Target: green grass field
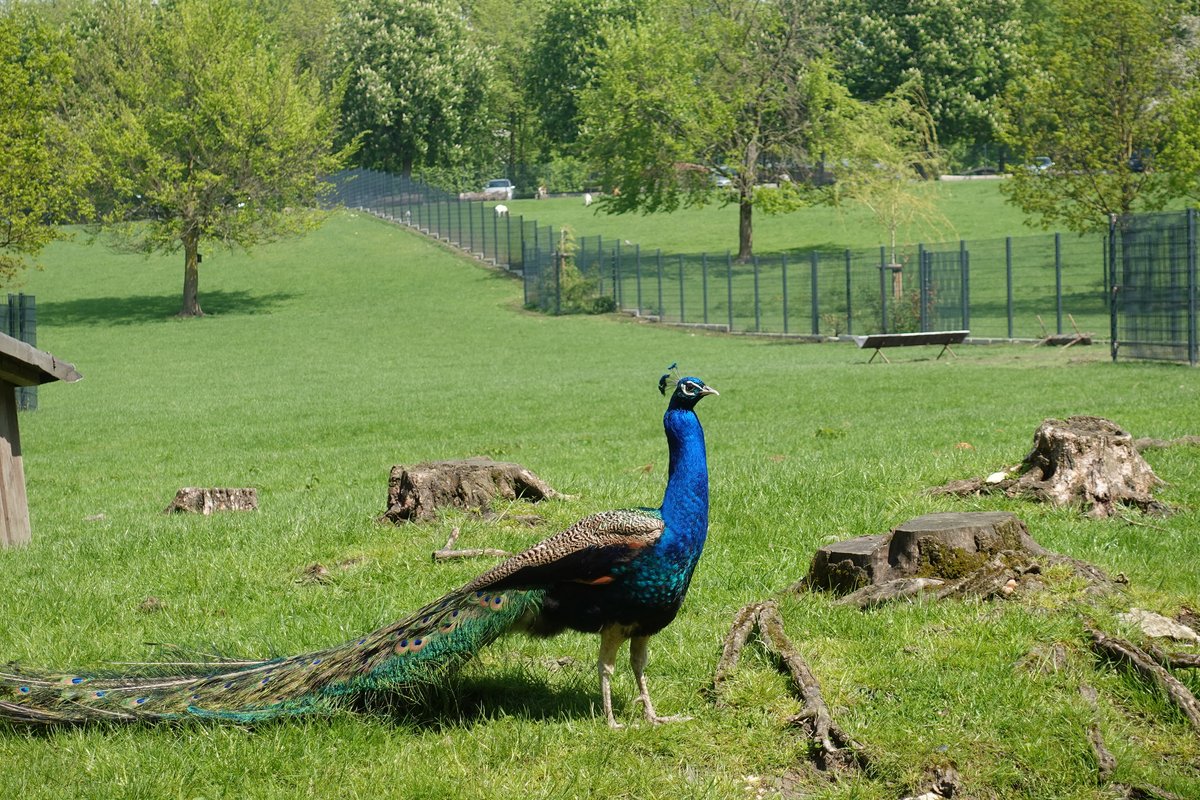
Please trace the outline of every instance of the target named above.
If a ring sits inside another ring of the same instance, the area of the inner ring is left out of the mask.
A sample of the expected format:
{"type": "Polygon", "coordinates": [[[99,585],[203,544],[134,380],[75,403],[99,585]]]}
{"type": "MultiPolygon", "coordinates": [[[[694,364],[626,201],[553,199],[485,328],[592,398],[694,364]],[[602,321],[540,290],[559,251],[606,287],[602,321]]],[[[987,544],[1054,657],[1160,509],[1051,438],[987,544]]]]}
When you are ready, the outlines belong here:
{"type": "MultiPolygon", "coordinates": [[[[465,546],[520,548],[594,510],[659,502],[667,464],[656,379],[672,360],[722,391],[699,407],[709,444],[714,512],[708,546],[679,619],[653,641],[648,673],[660,713],[689,713],[694,721],[656,728],[639,725],[632,678],[622,663],[615,682],[618,715],[632,725],[613,733],[599,716],[594,636],[570,634],[549,642],[503,639],[413,710],[382,706],[248,728],[207,724],[27,733],[0,729],[0,798],[457,798],[590,797],[750,798],[776,796],[883,800],[924,792],[926,770],[953,760],[972,799],[1102,798],[1085,734],[1093,713],[1078,692],[1084,680],[1100,689],[1100,726],[1120,765],[1114,779],[1200,797],[1200,738],[1154,691],[1120,672],[1098,668],[1084,645],[1084,621],[1132,637],[1114,615],[1132,605],[1165,613],[1200,604],[1200,450],[1180,447],[1146,454],[1167,485],[1160,498],[1182,509],[1168,520],[1097,520],[1013,500],[930,498],[925,488],[1016,464],[1044,417],[1106,415],[1140,437],[1196,434],[1200,373],[1180,366],[1110,362],[1103,348],[963,347],[955,360],[934,361],[935,349],[898,351],[891,365],[871,364],[852,346],[711,335],[609,317],[547,317],[522,311],[519,283],[373,218],[339,213],[313,236],[243,254],[205,253],[201,279],[202,320],[175,320],[182,275],[176,258],[144,260],[73,241],[52,246],[23,288],[38,297],[40,346],[77,365],[84,381],[40,389],[40,409],[20,419],[34,536],[32,546],[0,552],[0,659],[67,669],[162,657],[154,642],[234,655],[288,654],[339,642],[383,624],[460,584],[492,561],[430,563],[456,524],[465,546]],[[880,531],[932,510],[1012,509],[1043,545],[1129,576],[1128,594],[1094,606],[1067,580],[1041,594],[1006,602],[910,603],[861,614],[814,593],[780,597],[788,631],[811,664],[840,725],[868,748],[873,773],[833,784],[807,770],[803,741],[783,720],[800,706],[764,655],[748,652],[721,708],[703,695],[733,614],[742,604],[779,593],[805,573],[816,546],[880,531]],[[390,465],[479,454],[521,462],[574,498],[537,507],[548,523],[539,529],[452,516],[437,524],[396,528],[379,525],[390,465]],[[257,486],[262,508],[253,514],[200,518],[162,515],[177,488],[190,485],[257,486]],[[1017,666],[1033,647],[1064,644],[1067,666],[1046,674],[1017,666]],[[330,568],[329,583],[304,582],[305,569],[316,561],[330,568]]],[[[1200,677],[1180,674],[1198,692],[1200,677]]]]}

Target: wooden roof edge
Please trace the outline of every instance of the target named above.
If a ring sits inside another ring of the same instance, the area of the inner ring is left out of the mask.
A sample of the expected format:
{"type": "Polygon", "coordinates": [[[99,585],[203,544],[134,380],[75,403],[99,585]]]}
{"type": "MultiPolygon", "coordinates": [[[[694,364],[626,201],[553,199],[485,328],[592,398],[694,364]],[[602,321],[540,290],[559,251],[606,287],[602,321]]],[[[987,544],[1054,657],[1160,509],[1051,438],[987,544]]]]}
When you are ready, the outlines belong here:
{"type": "Polygon", "coordinates": [[[0,333],[0,372],[4,378],[18,385],[35,385],[61,380],[67,382],[76,382],[83,377],[71,363],[56,358],[53,354],[39,349],[6,334],[0,333]]]}

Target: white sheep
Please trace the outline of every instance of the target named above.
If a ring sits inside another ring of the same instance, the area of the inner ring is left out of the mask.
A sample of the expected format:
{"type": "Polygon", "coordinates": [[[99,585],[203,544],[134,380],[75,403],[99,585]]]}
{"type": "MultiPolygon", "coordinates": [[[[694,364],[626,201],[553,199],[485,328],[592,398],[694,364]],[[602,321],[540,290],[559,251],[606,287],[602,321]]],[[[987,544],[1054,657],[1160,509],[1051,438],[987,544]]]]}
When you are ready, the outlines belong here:
{"type": "Polygon", "coordinates": [[[501,217],[508,216],[508,206],[501,204],[497,204],[494,208],[495,216],[501,217]]]}
{"type": "Polygon", "coordinates": [[[593,201],[593,196],[589,193],[584,193],[583,197],[585,208],[591,205],[593,201]]]}

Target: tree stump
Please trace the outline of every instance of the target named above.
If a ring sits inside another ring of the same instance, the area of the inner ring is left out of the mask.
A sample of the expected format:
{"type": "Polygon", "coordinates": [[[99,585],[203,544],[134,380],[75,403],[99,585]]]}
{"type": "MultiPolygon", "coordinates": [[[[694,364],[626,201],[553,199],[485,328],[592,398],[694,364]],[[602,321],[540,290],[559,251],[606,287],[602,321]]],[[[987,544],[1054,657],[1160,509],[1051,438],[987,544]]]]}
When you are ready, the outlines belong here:
{"type": "Polygon", "coordinates": [[[186,487],[179,489],[172,503],[165,509],[164,514],[184,512],[209,515],[215,512],[256,510],[258,506],[257,490],[253,488],[209,488],[186,487]]]}
{"type": "Polygon", "coordinates": [[[534,502],[563,496],[522,465],[493,461],[484,456],[465,459],[392,466],[389,479],[387,504],[388,508],[380,520],[395,523],[427,520],[435,517],[439,509],[448,507],[479,511],[487,510],[495,497],[506,500],[524,499],[534,502]]]}
{"type": "Polygon", "coordinates": [[[842,602],[864,609],[927,592],[934,592],[937,598],[966,597],[1007,597],[1019,589],[1040,588],[1045,566],[1063,564],[1100,591],[1106,591],[1112,584],[1102,572],[1090,565],[1046,551],[1030,536],[1024,523],[1010,512],[951,512],[930,514],[906,522],[886,534],[859,537],[820,548],[814,556],[804,585],[845,595],[842,602]]]}
{"type": "Polygon", "coordinates": [[[1010,497],[1026,497],[1057,506],[1080,506],[1090,517],[1103,518],[1119,514],[1123,507],[1132,507],[1148,513],[1169,514],[1170,508],[1152,497],[1154,488],[1164,483],[1143,459],[1131,435],[1109,420],[1090,416],[1073,416],[1064,420],[1046,419],[1035,432],[1033,448],[1018,467],[979,479],[954,481],[933,491],[937,494],[964,495],[1003,492],[1010,497]]]}

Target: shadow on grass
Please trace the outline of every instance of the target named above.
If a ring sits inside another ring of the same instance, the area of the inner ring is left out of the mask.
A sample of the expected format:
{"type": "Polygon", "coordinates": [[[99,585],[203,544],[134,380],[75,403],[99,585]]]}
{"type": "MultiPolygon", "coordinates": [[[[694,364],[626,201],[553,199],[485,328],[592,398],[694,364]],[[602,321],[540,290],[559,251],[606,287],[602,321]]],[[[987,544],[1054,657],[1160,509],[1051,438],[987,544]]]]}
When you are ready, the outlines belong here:
{"type": "MultiPolygon", "coordinates": [[[[101,326],[132,325],[161,322],[176,319],[181,305],[181,294],[173,293],[166,295],[139,295],[120,297],[97,297],[63,301],[44,301],[38,303],[38,313],[43,323],[67,326],[97,325],[101,326]]],[[[206,315],[217,316],[246,315],[268,313],[294,298],[295,294],[280,292],[261,294],[253,294],[243,291],[226,291],[216,290],[200,294],[200,304],[206,315]]]]}
{"type": "MultiPolygon", "coordinates": [[[[588,720],[598,717],[600,701],[598,687],[586,687],[573,681],[567,686],[553,686],[532,676],[515,679],[510,676],[493,678],[475,676],[468,678],[460,676],[447,681],[395,693],[382,692],[365,695],[350,706],[358,711],[390,719],[396,724],[430,728],[438,730],[451,726],[470,725],[505,716],[538,721],[588,720]]],[[[622,698],[614,697],[614,705],[619,719],[628,709],[622,698]]]]}

